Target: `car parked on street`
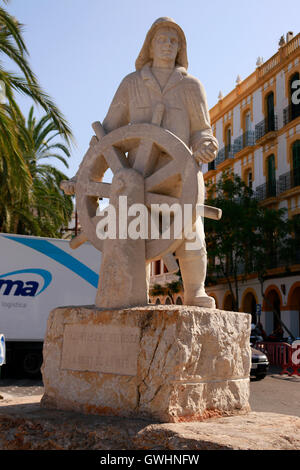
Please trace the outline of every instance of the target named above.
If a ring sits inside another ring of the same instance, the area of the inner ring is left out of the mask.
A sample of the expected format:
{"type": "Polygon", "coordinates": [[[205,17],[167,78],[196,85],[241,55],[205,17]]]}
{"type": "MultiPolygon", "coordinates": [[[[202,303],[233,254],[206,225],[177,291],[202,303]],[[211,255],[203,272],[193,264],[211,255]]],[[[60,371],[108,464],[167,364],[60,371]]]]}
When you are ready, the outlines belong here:
{"type": "Polygon", "coordinates": [[[266,377],[269,366],[269,362],[267,356],[263,352],[259,350],[254,348],[251,345],[251,349],[252,359],[251,364],[250,379],[255,380],[261,380],[266,377]]]}

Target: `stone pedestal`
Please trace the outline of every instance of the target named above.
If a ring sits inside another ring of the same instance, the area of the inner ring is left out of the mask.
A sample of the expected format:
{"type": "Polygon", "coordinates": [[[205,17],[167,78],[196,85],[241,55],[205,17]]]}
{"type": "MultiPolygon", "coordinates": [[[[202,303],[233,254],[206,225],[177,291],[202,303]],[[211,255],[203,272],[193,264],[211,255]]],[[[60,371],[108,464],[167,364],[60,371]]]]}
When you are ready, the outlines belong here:
{"type": "Polygon", "coordinates": [[[44,360],[42,370],[45,392],[41,402],[44,407],[77,411],[94,414],[146,418],[162,422],[198,421],[210,417],[249,412],[249,376],[251,357],[249,342],[250,328],[250,315],[241,313],[185,306],[148,306],[120,310],[100,310],[93,306],[81,307],[63,307],[53,310],[49,316],[43,354],[44,360]]]}

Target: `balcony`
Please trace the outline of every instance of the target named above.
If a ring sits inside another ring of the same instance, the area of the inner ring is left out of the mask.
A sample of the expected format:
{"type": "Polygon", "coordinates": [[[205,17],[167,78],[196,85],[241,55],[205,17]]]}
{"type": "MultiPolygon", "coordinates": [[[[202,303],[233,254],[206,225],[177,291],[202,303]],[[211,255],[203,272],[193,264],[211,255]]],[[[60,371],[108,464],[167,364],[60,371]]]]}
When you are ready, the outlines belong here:
{"type": "Polygon", "coordinates": [[[275,197],[278,193],[277,185],[277,181],[276,180],[272,180],[270,181],[265,183],[257,187],[255,191],[255,198],[260,201],[267,199],[271,197],[275,197]]]}
{"type": "Polygon", "coordinates": [[[246,147],[255,145],[255,132],[253,131],[247,131],[244,133],[236,139],[234,141],[234,154],[238,153],[246,147]]]}
{"type": "Polygon", "coordinates": [[[278,189],[278,193],[281,193],[298,186],[300,185],[300,167],[298,167],[284,174],[279,176],[278,183],[277,182],[278,189]]]}
{"type": "Polygon", "coordinates": [[[228,159],[234,158],[234,153],[233,149],[231,145],[230,145],[223,147],[218,153],[218,154],[215,160],[216,166],[228,159]]]}
{"type": "Polygon", "coordinates": [[[276,116],[275,114],[270,116],[270,117],[263,120],[255,126],[255,140],[258,141],[271,132],[277,131],[278,129],[278,123],[277,114],[276,116]]]}
{"type": "Polygon", "coordinates": [[[255,197],[260,201],[273,197],[277,196],[284,192],[296,187],[300,186],[300,167],[298,167],[286,173],[279,176],[278,180],[272,180],[263,184],[259,186],[255,189],[255,197]]]}
{"type": "Polygon", "coordinates": [[[290,105],[286,107],[283,111],[283,123],[284,127],[286,125],[295,119],[300,116],[300,105],[298,104],[299,105],[290,104],[290,105]]]}

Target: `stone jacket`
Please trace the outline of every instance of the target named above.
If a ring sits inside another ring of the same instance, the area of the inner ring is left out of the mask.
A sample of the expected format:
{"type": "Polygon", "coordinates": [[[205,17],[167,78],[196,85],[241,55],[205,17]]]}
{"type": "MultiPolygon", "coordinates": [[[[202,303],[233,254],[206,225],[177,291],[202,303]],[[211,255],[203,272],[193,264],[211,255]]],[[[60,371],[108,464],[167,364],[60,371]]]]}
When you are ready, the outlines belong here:
{"type": "Polygon", "coordinates": [[[146,123],[151,122],[154,108],[158,103],[163,103],[165,108],[162,123],[162,127],[177,135],[192,151],[196,151],[199,145],[205,140],[216,140],[212,133],[205,91],[199,80],[187,74],[186,68],[176,66],[163,90],[152,73],[150,66],[146,64],[142,69],[126,76],[121,83],[114,97],[106,117],[103,122],[104,129],[108,132],[130,123],[146,123]]]}

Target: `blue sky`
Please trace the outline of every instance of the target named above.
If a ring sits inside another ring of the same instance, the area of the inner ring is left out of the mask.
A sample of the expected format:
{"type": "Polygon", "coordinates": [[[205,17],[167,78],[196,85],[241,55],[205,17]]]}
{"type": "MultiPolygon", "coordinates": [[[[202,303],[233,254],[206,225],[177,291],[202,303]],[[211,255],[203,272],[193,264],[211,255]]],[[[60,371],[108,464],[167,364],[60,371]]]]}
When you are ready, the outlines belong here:
{"type": "MultiPolygon", "coordinates": [[[[215,105],[220,89],[224,95],[234,88],[237,75],[244,79],[254,71],[257,57],[262,55],[265,61],[277,51],[279,38],[288,31],[299,32],[299,7],[294,0],[253,0],[249,2],[234,0],[151,0],[11,0],[6,9],[25,25],[24,38],[30,54],[30,63],[45,91],[52,97],[71,125],[77,144],[72,150],[72,156],[69,160],[70,169],[64,171],[70,178],[75,173],[93,134],[91,123],[97,120],[103,120],[115,91],[123,77],[134,70],[134,64],[148,30],[154,20],[161,16],[169,16],[175,19],[185,31],[188,47],[189,72],[201,80],[206,90],[209,107],[215,105]]],[[[26,115],[30,105],[27,99],[19,97],[18,102],[26,115]]]]}

